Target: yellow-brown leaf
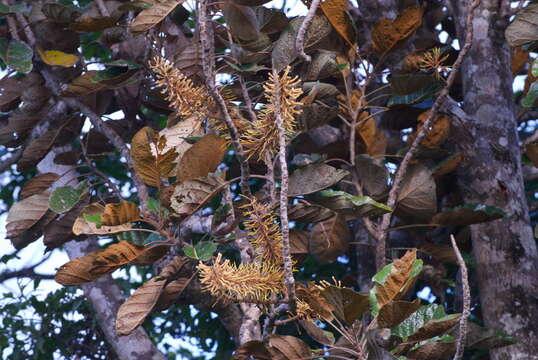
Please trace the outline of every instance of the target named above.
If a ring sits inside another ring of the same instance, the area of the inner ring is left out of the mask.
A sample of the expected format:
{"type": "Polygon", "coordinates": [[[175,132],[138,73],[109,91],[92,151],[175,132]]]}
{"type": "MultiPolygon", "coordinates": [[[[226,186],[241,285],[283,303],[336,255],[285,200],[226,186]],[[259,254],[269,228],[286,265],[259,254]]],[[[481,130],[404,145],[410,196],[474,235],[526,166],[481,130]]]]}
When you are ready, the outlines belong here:
{"type": "Polygon", "coordinates": [[[384,18],[379,20],[376,24],[372,32],[372,38],[373,48],[376,53],[380,55],[384,54],[389,51],[401,41],[408,37],[415,32],[422,23],[423,8],[417,6],[413,6],[407,8],[394,20],[384,18]]]}
{"type": "Polygon", "coordinates": [[[404,296],[407,291],[414,282],[416,278],[410,279],[414,263],[416,259],[416,249],[408,251],[402,258],[398,259],[393,262],[391,272],[383,284],[376,284],[376,296],[378,305],[380,309],[391,301],[397,300],[404,296]]]}
{"type": "Polygon", "coordinates": [[[72,230],[75,235],[79,235],[83,234],[90,235],[103,235],[112,234],[125,231],[128,231],[132,229],[131,224],[125,224],[114,226],[108,226],[104,225],[98,228],[96,224],[87,220],[84,216],[84,214],[89,215],[97,215],[101,216],[106,208],[98,203],[93,203],[84,208],[79,217],[75,221],[73,225],[72,230]]]}
{"type": "Polygon", "coordinates": [[[92,252],[83,257],[74,259],[61,266],[55,276],[55,280],[62,285],[78,285],[95,280],[114,271],[120,267],[129,263],[136,259],[146,252],[148,248],[132,244],[126,241],[122,241],[111,245],[105,249],[92,252]]]}
{"type": "Polygon", "coordinates": [[[326,0],[320,4],[321,9],[331,24],[348,44],[351,46],[353,46],[355,42],[355,34],[351,20],[347,13],[347,0],[326,0]]]}
{"type": "Polygon", "coordinates": [[[32,178],[27,182],[24,185],[21,191],[20,196],[21,200],[37,194],[41,193],[49,188],[59,177],[59,175],[55,173],[44,173],[32,178]]]}
{"type": "Polygon", "coordinates": [[[104,225],[111,226],[120,225],[133,222],[139,220],[140,216],[140,211],[137,205],[131,202],[127,201],[122,201],[117,204],[106,204],[102,216],[102,224],[104,225]]]}
{"type": "Polygon", "coordinates": [[[223,159],[225,154],[227,141],[222,137],[212,134],[208,134],[201,139],[186,151],[180,161],[177,171],[177,181],[180,182],[206,176],[210,173],[214,172],[223,159]]]}
{"type": "Polygon", "coordinates": [[[123,336],[128,335],[143,323],[148,314],[152,311],[159,298],[164,287],[167,281],[166,279],[157,277],[151,279],[145,283],[132,294],[119,308],[116,319],[116,331],[118,335],[123,336]]]}
{"type": "Polygon", "coordinates": [[[144,127],[135,134],[131,142],[131,154],[135,171],[146,184],[155,187],[159,187],[161,182],[161,178],[172,176],[172,172],[175,167],[175,161],[178,155],[175,149],[171,148],[163,152],[166,148],[166,138],[162,136],[160,138],[155,131],[148,127],[144,127]]]}
{"type": "Polygon", "coordinates": [[[71,67],[77,63],[78,59],[76,55],[65,53],[61,51],[55,50],[43,50],[38,48],[37,52],[43,61],[47,64],[53,66],[71,67]]]}

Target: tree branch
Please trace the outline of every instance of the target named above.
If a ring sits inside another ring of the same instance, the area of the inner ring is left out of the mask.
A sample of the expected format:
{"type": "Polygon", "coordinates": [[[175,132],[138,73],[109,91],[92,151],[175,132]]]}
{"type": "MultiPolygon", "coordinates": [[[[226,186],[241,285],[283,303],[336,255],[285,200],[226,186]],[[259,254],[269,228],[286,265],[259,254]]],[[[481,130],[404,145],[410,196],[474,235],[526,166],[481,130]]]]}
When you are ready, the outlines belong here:
{"type": "Polygon", "coordinates": [[[280,201],[280,216],[282,239],[283,245],[282,254],[284,262],[284,283],[287,289],[287,295],[291,309],[294,310],[295,306],[295,283],[293,274],[289,235],[288,204],[288,172],[286,154],[286,133],[281,112],[281,87],[279,75],[273,68],[273,77],[275,84],[275,94],[273,99],[275,111],[276,125],[278,130],[279,144],[279,160],[281,172],[280,201]]]}
{"type": "MultiPolygon", "coordinates": [[[[463,48],[460,51],[444,87],[439,94],[431,109],[429,114],[423,126],[417,135],[410,148],[407,152],[396,174],[393,185],[389,193],[387,204],[390,208],[394,209],[396,205],[400,190],[400,186],[409,166],[417,152],[420,144],[435,123],[437,113],[448,96],[450,88],[454,82],[465,57],[472,45],[473,35],[473,26],[474,11],[480,3],[480,0],[474,0],[468,7],[466,26],[467,31],[463,48]]],[[[383,216],[381,225],[377,239],[376,260],[376,265],[379,271],[385,264],[386,241],[392,217],[392,213],[388,213],[383,216]]]]}
{"type": "Polygon", "coordinates": [[[311,57],[305,53],[304,45],[305,35],[307,30],[311,23],[320,4],[320,0],[313,0],[311,4],[307,14],[304,19],[298,31],[295,43],[295,49],[299,54],[305,61],[309,62],[311,61],[311,57]]]}
{"type": "Polygon", "coordinates": [[[463,291],[463,308],[461,318],[459,324],[459,332],[457,342],[456,352],[453,358],[455,360],[460,360],[463,356],[464,349],[465,345],[465,340],[467,332],[467,320],[470,314],[471,297],[469,284],[468,279],[468,271],[465,262],[463,258],[453,235],[451,235],[451,243],[457,258],[458,264],[460,268],[463,291]]]}
{"type": "Polygon", "coordinates": [[[251,196],[251,193],[248,182],[250,171],[247,159],[239,139],[239,133],[232,120],[227,108],[225,101],[216,87],[214,73],[214,58],[213,35],[208,25],[208,17],[207,0],[199,0],[199,27],[201,47],[201,57],[204,76],[208,91],[219,108],[226,124],[236,156],[241,168],[241,191],[246,196],[251,196]]]}

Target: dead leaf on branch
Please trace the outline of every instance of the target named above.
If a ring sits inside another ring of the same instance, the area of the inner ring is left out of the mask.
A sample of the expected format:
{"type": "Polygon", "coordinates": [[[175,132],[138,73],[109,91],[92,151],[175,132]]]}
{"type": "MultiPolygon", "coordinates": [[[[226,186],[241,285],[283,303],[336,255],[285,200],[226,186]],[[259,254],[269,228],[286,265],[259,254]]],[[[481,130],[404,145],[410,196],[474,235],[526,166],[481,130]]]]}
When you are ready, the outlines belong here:
{"type": "Polygon", "coordinates": [[[409,251],[401,258],[386,266],[373,277],[375,285],[371,290],[371,296],[376,301],[372,304],[374,314],[378,314],[379,310],[389,303],[400,299],[404,296],[414,283],[422,267],[422,261],[416,259],[416,248],[409,251]]]}
{"type": "Polygon", "coordinates": [[[421,305],[420,299],[417,299],[412,302],[402,301],[393,301],[388,303],[380,309],[379,314],[377,318],[379,326],[382,328],[392,328],[398,325],[403,321],[410,315],[416,311],[421,305]]]}
{"type": "Polygon", "coordinates": [[[55,173],[44,173],[36,176],[27,181],[24,185],[21,191],[20,195],[21,201],[29,197],[43,192],[49,188],[59,177],[59,175],[55,173]]]}
{"type": "Polygon", "coordinates": [[[166,285],[162,291],[160,296],[155,305],[155,310],[161,311],[167,309],[174,304],[174,303],[189,284],[192,278],[181,277],[172,281],[166,285]]]}
{"type": "Polygon", "coordinates": [[[214,174],[210,174],[207,176],[185,181],[180,184],[175,186],[170,205],[174,212],[178,215],[190,215],[205,205],[211,198],[217,194],[223,182],[221,178],[214,174]]]}
{"type": "Polygon", "coordinates": [[[309,246],[309,252],[318,259],[318,261],[325,264],[335,261],[338,257],[346,252],[351,240],[351,235],[344,216],[337,214],[331,218],[322,222],[316,224],[311,231],[309,246]]]}
{"type": "Polygon", "coordinates": [[[122,201],[117,204],[106,204],[102,216],[102,225],[113,226],[120,225],[133,222],[138,221],[140,217],[140,211],[137,205],[131,202],[127,201],[122,201]]]}
{"type": "Polygon", "coordinates": [[[348,0],[326,0],[321,2],[320,6],[323,12],[331,24],[337,31],[340,35],[350,46],[354,46],[356,34],[350,16],[347,12],[347,8],[348,0]]]}
{"type": "Polygon", "coordinates": [[[418,6],[414,6],[404,9],[403,11],[396,19],[392,20],[385,18],[379,20],[376,24],[372,32],[372,38],[373,48],[376,53],[380,55],[384,54],[389,51],[401,41],[413,34],[421,25],[423,12],[422,8],[418,6]]]}
{"type": "Polygon", "coordinates": [[[152,1],[152,5],[151,7],[140,12],[130,26],[130,32],[144,32],[150,29],[161,21],[177,6],[184,2],[184,0],[164,0],[160,1],[152,1]]]}
{"type": "Polygon", "coordinates": [[[351,324],[368,310],[369,306],[369,295],[357,293],[351,289],[337,286],[326,286],[320,294],[334,307],[334,314],[339,318],[345,321],[349,324],[351,324]]]}
{"type": "Polygon", "coordinates": [[[428,221],[437,209],[436,184],[430,169],[421,164],[410,166],[402,181],[400,190],[398,196],[396,211],[398,215],[428,221]]]}
{"type": "Polygon", "coordinates": [[[140,326],[155,306],[168,280],[164,278],[157,277],[149,280],[140,287],[122,304],[118,310],[116,318],[116,331],[118,335],[123,336],[129,335],[133,331],[140,326]]]}
{"type": "Polygon", "coordinates": [[[297,360],[306,358],[310,358],[312,353],[309,347],[300,339],[292,336],[278,335],[270,335],[268,341],[269,350],[274,359],[289,360],[297,360]]]}
{"type": "Polygon", "coordinates": [[[345,170],[339,169],[333,167],[322,163],[312,164],[295,170],[289,177],[289,196],[295,196],[314,193],[336,184],[349,174],[349,172],[345,170]]]}
{"type": "Polygon", "coordinates": [[[177,170],[177,181],[182,182],[188,180],[192,180],[201,177],[206,176],[210,173],[214,172],[222,161],[226,151],[226,145],[227,141],[222,137],[212,134],[208,134],[198,141],[184,153],[179,163],[177,170]]]}
{"type": "MultiPolygon", "coordinates": [[[[443,114],[438,114],[433,124],[430,129],[428,129],[425,137],[419,144],[426,147],[438,147],[448,138],[450,130],[450,116],[443,114]]],[[[422,131],[425,122],[429,116],[431,110],[428,110],[420,114],[417,119],[418,123],[416,132],[409,136],[408,143],[411,144],[414,140],[417,134],[422,131]]]]}
{"type": "Polygon", "coordinates": [[[136,172],[145,183],[150,186],[159,187],[161,183],[161,178],[172,176],[172,172],[175,167],[175,161],[178,155],[174,148],[167,148],[167,141],[166,137],[160,136],[152,129],[148,127],[144,127],[138,132],[134,136],[131,142],[131,156],[133,161],[133,165],[136,172]]]}
{"type": "Polygon", "coordinates": [[[75,221],[72,228],[74,234],[79,235],[83,234],[88,235],[107,235],[132,230],[131,224],[125,224],[114,226],[97,226],[101,221],[101,217],[104,213],[105,207],[98,203],[92,203],[83,209],[80,216],[75,221]],[[95,221],[90,221],[93,217],[95,221]]]}
{"type": "Polygon", "coordinates": [[[118,243],[113,244],[104,249],[92,252],[83,257],[77,258],[68,262],[60,267],[54,279],[62,285],[78,285],[95,280],[118,269],[118,268],[131,262],[153,248],[149,248],[132,244],[126,241],[121,241],[118,243]]]}
{"type": "Polygon", "coordinates": [[[14,204],[9,211],[6,222],[6,238],[14,238],[19,236],[39,221],[48,211],[48,206],[49,192],[44,192],[39,194],[33,195],[25,199],[14,204]]]}

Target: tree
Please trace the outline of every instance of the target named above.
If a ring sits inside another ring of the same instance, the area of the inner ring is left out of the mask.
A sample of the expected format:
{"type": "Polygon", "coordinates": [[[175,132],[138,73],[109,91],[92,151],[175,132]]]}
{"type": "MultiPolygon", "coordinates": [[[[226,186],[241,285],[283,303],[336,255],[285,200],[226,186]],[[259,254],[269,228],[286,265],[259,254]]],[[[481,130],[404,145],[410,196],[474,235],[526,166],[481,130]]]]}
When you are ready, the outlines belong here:
{"type": "MultiPolygon", "coordinates": [[[[0,83],[2,170],[14,180],[0,192],[8,209],[6,231],[16,252],[1,259],[6,263],[32,242],[43,241],[48,251],[66,250],[71,260],[59,267],[53,279],[66,287],[44,298],[3,299],[1,344],[12,349],[9,358],[159,359],[196,356],[164,340],[167,335],[198,338],[203,351],[218,358],[251,359],[462,359],[536,359],[538,306],[536,300],[538,252],[531,227],[538,160],[534,121],[538,110],[538,8],[536,2],[363,0],[356,7],[345,0],[311,0],[304,16],[291,16],[264,1],[237,0],[221,2],[197,1],[194,8],[180,0],[3,1],[0,7],[2,18],[0,56],[5,73],[0,83]],[[512,93],[513,76],[525,76],[524,90],[512,93]],[[21,313],[30,309],[41,325],[21,321],[21,313]],[[421,300],[416,293],[429,287],[436,300],[421,300]],[[121,267],[143,279],[110,275],[121,267]],[[84,320],[76,321],[65,314],[83,314],[84,320]]],[[[50,279],[53,275],[37,273],[33,267],[0,274],[2,281],[12,278],[50,279]]]]}

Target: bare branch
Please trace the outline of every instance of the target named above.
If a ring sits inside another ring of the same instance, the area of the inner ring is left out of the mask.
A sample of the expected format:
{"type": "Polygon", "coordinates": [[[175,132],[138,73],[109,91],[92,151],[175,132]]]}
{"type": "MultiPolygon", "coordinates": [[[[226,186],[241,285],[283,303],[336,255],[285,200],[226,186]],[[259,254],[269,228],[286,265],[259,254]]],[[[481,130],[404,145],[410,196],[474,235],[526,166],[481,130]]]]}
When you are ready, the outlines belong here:
{"type": "Polygon", "coordinates": [[[275,91],[274,102],[276,125],[278,130],[279,144],[279,160],[281,172],[280,203],[280,216],[282,239],[283,245],[282,254],[284,262],[284,283],[287,289],[287,295],[291,309],[293,310],[295,306],[295,283],[293,275],[289,235],[288,204],[288,171],[286,157],[286,133],[281,112],[281,87],[279,75],[273,68],[273,77],[275,84],[275,91]]]}
{"type": "Polygon", "coordinates": [[[466,335],[467,331],[467,320],[470,314],[471,297],[469,284],[468,279],[468,271],[464,260],[458,247],[453,235],[450,236],[451,240],[452,246],[456,255],[460,269],[463,292],[463,308],[462,313],[459,324],[459,332],[457,342],[456,352],[453,358],[455,360],[460,360],[463,356],[465,344],[466,335]]]}
{"type": "Polygon", "coordinates": [[[243,194],[251,197],[251,193],[248,182],[250,171],[247,159],[239,139],[239,134],[231,118],[225,101],[216,87],[214,72],[214,51],[212,30],[208,27],[207,0],[199,0],[199,27],[201,47],[201,56],[203,71],[207,88],[210,94],[219,108],[221,112],[229,132],[232,144],[236,153],[236,156],[241,168],[241,189],[243,194]]]}
{"type": "MultiPolygon", "coordinates": [[[[389,193],[387,204],[390,208],[394,208],[396,204],[400,190],[400,186],[409,166],[417,152],[420,144],[434,124],[436,120],[436,116],[439,110],[448,96],[449,91],[455,80],[461,66],[464,58],[472,46],[473,36],[473,27],[474,11],[480,3],[480,0],[474,0],[469,6],[467,14],[466,27],[467,31],[463,48],[460,51],[444,87],[439,94],[431,109],[427,119],[407,152],[396,174],[393,185],[389,193]]],[[[386,241],[392,217],[392,213],[388,213],[383,216],[381,225],[377,239],[376,260],[376,265],[379,271],[385,264],[386,241]]]]}
{"type": "Polygon", "coordinates": [[[314,17],[321,0],[313,0],[311,4],[307,14],[304,19],[298,31],[297,36],[295,43],[295,49],[299,54],[305,61],[309,62],[311,61],[311,57],[305,53],[304,44],[306,32],[312,21],[314,17]]]}
{"type": "Polygon", "coordinates": [[[31,266],[33,267],[21,269],[16,271],[7,271],[0,273],[0,283],[13,278],[23,278],[23,277],[42,280],[53,280],[55,275],[53,274],[43,274],[35,272],[35,266],[31,266]]]}

